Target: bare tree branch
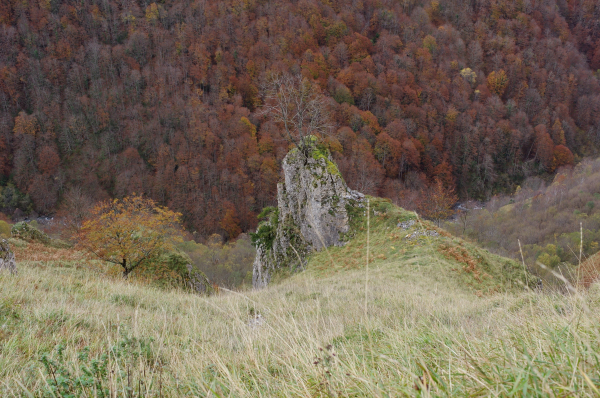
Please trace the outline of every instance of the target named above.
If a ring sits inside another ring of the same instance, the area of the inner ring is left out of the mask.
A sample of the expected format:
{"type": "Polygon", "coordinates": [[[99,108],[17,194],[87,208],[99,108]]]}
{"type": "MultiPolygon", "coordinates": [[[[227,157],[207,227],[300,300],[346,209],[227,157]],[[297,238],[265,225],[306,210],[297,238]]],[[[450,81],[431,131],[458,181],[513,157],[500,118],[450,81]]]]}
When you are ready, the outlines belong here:
{"type": "Polygon", "coordinates": [[[259,112],[260,115],[267,115],[283,128],[284,134],[287,140],[295,145],[304,152],[306,143],[305,138],[309,136],[319,136],[328,134],[333,126],[330,122],[326,102],[318,87],[300,75],[280,74],[275,74],[270,76],[262,88],[264,95],[264,104],[259,112]]]}

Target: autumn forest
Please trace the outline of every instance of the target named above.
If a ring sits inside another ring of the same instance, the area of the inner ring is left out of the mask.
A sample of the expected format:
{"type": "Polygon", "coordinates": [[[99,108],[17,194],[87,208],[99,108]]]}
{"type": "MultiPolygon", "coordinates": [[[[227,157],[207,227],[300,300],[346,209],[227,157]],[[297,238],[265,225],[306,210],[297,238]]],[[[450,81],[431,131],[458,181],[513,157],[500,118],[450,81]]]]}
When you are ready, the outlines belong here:
{"type": "Polygon", "coordinates": [[[72,210],[76,203],[141,193],[183,214],[185,225],[201,239],[215,233],[231,239],[256,227],[259,210],[274,203],[281,161],[291,146],[277,123],[261,111],[267,77],[278,72],[303,76],[318,87],[327,107],[332,130],[324,138],[350,188],[388,198],[407,208],[416,208],[424,190],[440,184],[462,198],[485,200],[495,194],[513,192],[527,177],[548,175],[587,156],[597,155],[600,143],[600,3],[596,0],[275,0],[4,0],[0,2],[0,177],[3,186],[0,207],[9,215],[15,212],[47,214],[72,210]]]}

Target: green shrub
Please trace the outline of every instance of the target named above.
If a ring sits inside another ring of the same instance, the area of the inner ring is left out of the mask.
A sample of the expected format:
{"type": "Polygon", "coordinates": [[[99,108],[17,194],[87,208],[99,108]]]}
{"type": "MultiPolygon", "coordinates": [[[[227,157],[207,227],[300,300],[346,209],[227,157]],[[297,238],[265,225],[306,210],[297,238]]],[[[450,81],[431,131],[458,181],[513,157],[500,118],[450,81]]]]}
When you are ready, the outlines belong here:
{"type": "Polygon", "coordinates": [[[252,243],[256,248],[260,247],[264,250],[267,251],[271,249],[276,235],[276,232],[279,221],[279,212],[277,207],[265,207],[258,216],[258,219],[266,219],[266,221],[261,222],[258,227],[256,233],[250,233],[252,243]]]}
{"type": "Polygon", "coordinates": [[[150,365],[156,366],[162,362],[156,355],[153,348],[153,339],[136,338],[123,335],[119,342],[105,351],[95,356],[90,356],[90,347],[85,347],[78,354],[76,360],[70,360],[65,356],[66,346],[58,345],[52,353],[44,353],[40,358],[45,376],[46,385],[43,397],[79,397],[83,396],[106,397],[111,396],[111,383],[115,383],[116,389],[115,393],[119,396],[133,396],[134,386],[139,386],[146,382],[144,378],[145,374],[139,371],[150,365]]]}
{"type": "Polygon", "coordinates": [[[141,275],[151,280],[156,285],[162,288],[179,288],[192,291],[196,293],[209,294],[212,292],[212,287],[206,275],[197,267],[186,253],[179,251],[171,251],[165,253],[155,260],[144,265],[139,270],[141,275]]]}
{"type": "Polygon", "coordinates": [[[29,241],[34,241],[42,243],[47,244],[51,242],[50,236],[39,230],[29,223],[23,221],[17,223],[12,226],[11,231],[11,237],[29,241]]]}
{"type": "Polygon", "coordinates": [[[342,85],[341,85],[337,87],[336,88],[333,94],[334,101],[335,100],[338,104],[346,103],[350,105],[354,105],[355,104],[354,99],[350,91],[346,86],[342,85]]]}
{"type": "Polygon", "coordinates": [[[4,221],[0,220],[0,236],[4,237],[5,238],[9,238],[11,235],[11,225],[4,221]]]}
{"type": "Polygon", "coordinates": [[[253,263],[256,252],[248,235],[242,234],[234,241],[223,244],[222,239],[210,239],[204,244],[188,241],[179,245],[179,249],[185,252],[192,260],[192,264],[202,270],[212,283],[231,288],[237,288],[245,284],[250,285],[252,282],[252,273],[253,263]]]}
{"type": "Polygon", "coordinates": [[[544,265],[549,267],[554,268],[560,263],[560,257],[554,254],[544,253],[542,253],[537,259],[538,262],[543,264],[544,265]]]}

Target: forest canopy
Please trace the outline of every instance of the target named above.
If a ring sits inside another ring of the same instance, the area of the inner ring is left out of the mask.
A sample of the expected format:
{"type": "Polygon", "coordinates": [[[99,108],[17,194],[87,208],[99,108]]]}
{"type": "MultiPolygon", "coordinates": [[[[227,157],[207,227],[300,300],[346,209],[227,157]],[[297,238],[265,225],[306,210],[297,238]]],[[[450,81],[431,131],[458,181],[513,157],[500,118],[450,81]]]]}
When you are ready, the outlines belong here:
{"type": "Polygon", "coordinates": [[[133,1],[125,0],[7,0],[0,2],[0,176],[15,200],[3,199],[5,211],[55,212],[64,202],[63,196],[75,187],[96,201],[140,192],[182,214],[186,227],[204,237],[217,233],[230,239],[257,226],[256,213],[274,202],[281,160],[290,147],[278,123],[261,113],[267,76],[279,73],[299,74],[318,86],[329,109],[333,132],[325,140],[349,186],[365,193],[386,196],[407,207],[418,207],[418,193],[438,180],[464,198],[488,199],[492,194],[512,191],[527,177],[549,173],[596,152],[600,143],[600,4],[595,0],[439,0],[216,1],[194,0],[133,1]]]}

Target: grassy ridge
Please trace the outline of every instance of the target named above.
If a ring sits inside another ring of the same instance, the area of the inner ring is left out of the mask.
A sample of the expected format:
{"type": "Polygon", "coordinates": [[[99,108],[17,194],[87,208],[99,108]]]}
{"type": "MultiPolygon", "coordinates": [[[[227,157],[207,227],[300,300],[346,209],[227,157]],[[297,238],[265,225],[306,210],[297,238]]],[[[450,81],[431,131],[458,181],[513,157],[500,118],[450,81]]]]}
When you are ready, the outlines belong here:
{"type": "Polygon", "coordinates": [[[314,254],[307,269],[261,291],[227,292],[211,297],[200,297],[176,291],[166,291],[118,279],[100,265],[74,256],[70,261],[33,259],[20,262],[18,276],[0,273],[0,396],[53,396],[48,392],[55,384],[80,396],[100,396],[100,392],[121,396],[278,397],[407,396],[597,396],[600,385],[600,338],[598,329],[600,290],[594,285],[589,292],[566,295],[539,294],[524,288],[529,282],[516,263],[488,253],[437,230],[438,236],[421,236],[409,241],[404,236],[435,227],[418,222],[405,231],[396,227],[398,220],[409,221],[414,215],[375,200],[368,236],[372,259],[366,274],[367,229],[360,214],[354,220],[357,232],[346,246],[314,254]]]}
{"type": "Polygon", "coordinates": [[[369,233],[369,242],[370,262],[377,266],[386,268],[403,278],[425,275],[429,278],[459,289],[465,289],[480,295],[509,291],[521,291],[526,285],[533,289],[537,284],[537,279],[525,271],[522,265],[512,260],[495,255],[469,242],[453,237],[444,230],[427,221],[418,218],[416,213],[407,211],[392,204],[387,200],[379,198],[370,198],[371,217],[367,220],[365,209],[358,209],[352,216],[352,233],[344,247],[335,247],[311,256],[308,272],[317,275],[330,275],[337,271],[363,268],[366,264],[367,232],[369,233]]]}

